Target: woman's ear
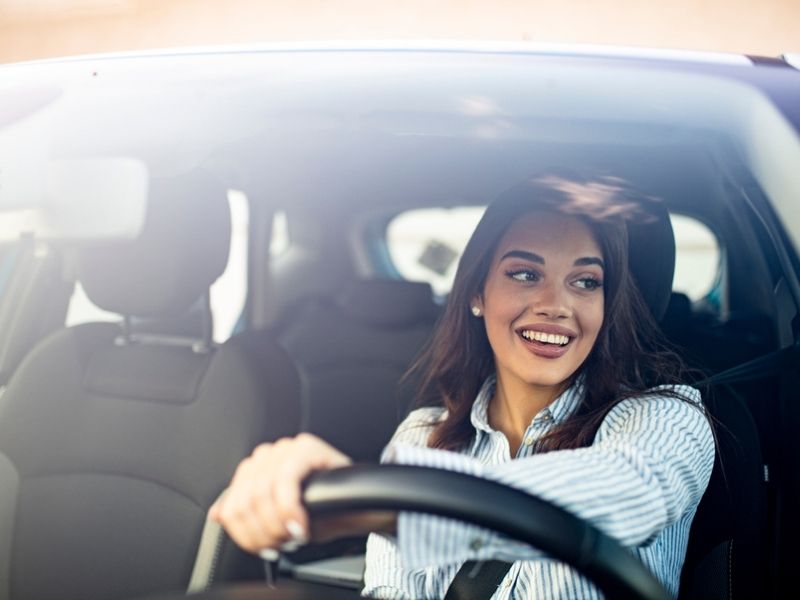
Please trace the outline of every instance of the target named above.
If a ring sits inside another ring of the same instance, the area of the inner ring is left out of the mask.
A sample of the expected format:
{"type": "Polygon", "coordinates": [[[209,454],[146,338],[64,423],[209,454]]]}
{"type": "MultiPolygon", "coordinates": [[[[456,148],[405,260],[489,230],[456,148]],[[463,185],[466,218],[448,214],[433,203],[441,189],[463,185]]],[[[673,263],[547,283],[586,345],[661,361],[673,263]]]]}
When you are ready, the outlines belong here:
{"type": "Polygon", "coordinates": [[[479,318],[483,316],[483,304],[482,300],[480,296],[475,296],[472,300],[470,304],[470,310],[473,316],[479,318]]]}

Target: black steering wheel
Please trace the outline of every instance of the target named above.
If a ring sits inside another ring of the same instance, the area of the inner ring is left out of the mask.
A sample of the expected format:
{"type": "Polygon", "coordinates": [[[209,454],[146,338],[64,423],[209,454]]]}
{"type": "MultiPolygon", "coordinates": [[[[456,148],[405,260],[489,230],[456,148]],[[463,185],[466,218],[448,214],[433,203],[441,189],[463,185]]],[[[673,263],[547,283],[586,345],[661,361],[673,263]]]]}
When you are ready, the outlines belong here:
{"type": "Polygon", "coordinates": [[[304,500],[311,519],[361,511],[413,511],[460,519],[489,529],[538,548],[553,557],[572,566],[593,581],[607,597],[643,600],[663,600],[671,597],[659,582],[631,552],[593,526],[549,502],[501,484],[459,473],[430,468],[395,465],[369,466],[362,465],[315,473],[305,483],[304,500]]]}

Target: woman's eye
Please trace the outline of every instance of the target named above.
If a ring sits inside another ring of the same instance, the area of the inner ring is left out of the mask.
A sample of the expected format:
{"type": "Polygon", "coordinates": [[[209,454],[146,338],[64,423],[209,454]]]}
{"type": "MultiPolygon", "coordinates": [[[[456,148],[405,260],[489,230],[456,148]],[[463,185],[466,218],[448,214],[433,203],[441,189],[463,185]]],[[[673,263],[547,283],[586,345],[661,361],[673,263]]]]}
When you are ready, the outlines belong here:
{"type": "Polygon", "coordinates": [[[534,282],[539,281],[540,275],[536,271],[526,270],[521,270],[507,271],[507,276],[515,280],[525,282],[534,282]]]}
{"type": "Polygon", "coordinates": [[[575,281],[576,287],[587,290],[595,290],[603,287],[602,281],[595,278],[591,277],[589,278],[582,278],[575,281]]]}

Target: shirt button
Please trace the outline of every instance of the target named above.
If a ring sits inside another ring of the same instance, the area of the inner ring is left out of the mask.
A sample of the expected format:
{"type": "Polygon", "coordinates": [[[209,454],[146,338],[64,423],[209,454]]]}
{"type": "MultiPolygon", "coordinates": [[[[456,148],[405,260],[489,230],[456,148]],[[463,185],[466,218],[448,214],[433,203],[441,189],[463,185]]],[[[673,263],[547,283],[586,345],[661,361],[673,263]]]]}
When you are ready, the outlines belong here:
{"type": "Polygon", "coordinates": [[[483,546],[483,541],[479,538],[473,538],[470,542],[469,546],[471,550],[475,551],[480,550],[483,546]]]}
{"type": "Polygon", "coordinates": [[[524,440],[524,444],[527,446],[529,446],[533,445],[534,441],[535,441],[533,436],[532,435],[528,435],[524,440]]]}
{"type": "Polygon", "coordinates": [[[504,580],[503,586],[506,588],[510,587],[512,585],[512,581],[510,577],[506,577],[505,582],[504,580]]]}

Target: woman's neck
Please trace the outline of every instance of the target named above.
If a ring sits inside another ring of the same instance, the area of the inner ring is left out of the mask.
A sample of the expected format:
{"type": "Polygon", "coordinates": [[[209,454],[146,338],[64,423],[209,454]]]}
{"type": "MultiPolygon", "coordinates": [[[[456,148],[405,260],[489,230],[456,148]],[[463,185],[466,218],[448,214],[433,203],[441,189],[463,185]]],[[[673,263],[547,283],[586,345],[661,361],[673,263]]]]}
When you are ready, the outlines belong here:
{"type": "Polygon", "coordinates": [[[535,416],[554,401],[568,386],[567,381],[558,386],[531,386],[518,381],[511,383],[503,380],[499,373],[494,395],[490,401],[488,408],[487,415],[492,428],[503,433],[508,440],[512,458],[516,455],[526,431],[535,416]]]}

